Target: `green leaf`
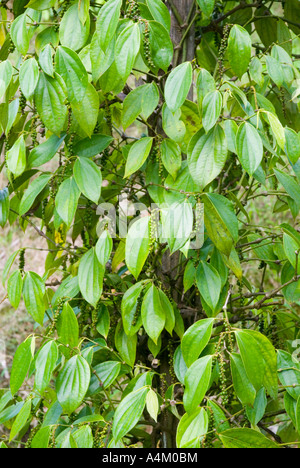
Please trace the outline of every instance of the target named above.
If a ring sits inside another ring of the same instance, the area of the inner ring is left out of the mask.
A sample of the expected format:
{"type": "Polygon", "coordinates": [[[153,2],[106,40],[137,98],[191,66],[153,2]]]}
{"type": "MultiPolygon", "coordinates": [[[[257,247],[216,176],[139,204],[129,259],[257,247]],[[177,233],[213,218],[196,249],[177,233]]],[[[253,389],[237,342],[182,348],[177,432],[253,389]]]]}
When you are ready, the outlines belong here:
{"type": "MultiPolygon", "coordinates": [[[[47,388],[51,380],[53,371],[55,370],[57,361],[59,356],[57,344],[53,341],[50,341],[44,345],[39,352],[36,359],[35,364],[36,371],[35,378],[34,386],[39,393],[42,395],[47,388]]],[[[73,345],[70,343],[71,347],[73,345]]]]}
{"type": "Polygon", "coordinates": [[[141,168],[144,163],[148,157],[152,148],[153,138],[147,137],[141,139],[134,143],[130,149],[126,163],[125,173],[124,178],[127,178],[141,168]]]}
{"type": "Polygon", "coordinates": [[[17,49],[21,54],[26,55],[28,51],[29,47],[30,39],[26,24],[27,18],[25,13],[16,18],[13,22],[10,31],[10,35],[13,42],[17,49]]]}
{"type": "Polygon", "coordinates": [[[131,393],[124,398],[118,406],[114,416],[113,425],[112,430],[114,439],[117,441],[119,440],[127,434],[136,426],[140,419],[145,408],[147,395],[149,391],[148,387],[143,387],[136,391],[131,393]]]}
{"type": "Polygon", "coordinates": [[[187,371],[188,369],[182,355],[181,346],[178,346],[174,354],[174,371],[178,379],[181,383],[184,383],[184,379],[187,371]]]}
{"type": "Polygon", "coordinates": [[[25,171],[26,165],[26,147],[23,135],[21,135],[17,140],[13,146],[6,154],[6,161],[8,169],[13,173],[15,177],[20,176],[25,171]]]}
{"type": "Polygon", "coordinates": [[[46,10],[54,6],[55,4],[55,0],[30,0],[26,6],[35,10],[46,10]]]}
{"type": "Polygon", "coordinates": [[[240,79],[247,70],[251,59],[251,52],[252,44],[250,36],[248,32],[244,28],[239,25],[235,24],[231,29],[228,41],[228,52],[229,62],[231,67],[235,74],[237,74],[240,79]]]}
{"type": "Polygon", "coordinates": [[[147,411],[154,421],[157,422],[157,420],[159,409],[159,402],[157,394],[151,389],[150,389],[147,395],[146,402],[147,411]]]}
{"type": "Polygon", "coordinates": [[[59,36],[61,44],[75,51],[77,51],[83,47],[86,43],[89,36],[90,28],[90,21],[89,16],[84,24],[80,21],[79,14],[78,4],[76,3],[69,8],[64,15],[60,24],[59,32],[59,36]]]}
{"type": "Polygon", "coordinates": [[[200,9],[206,17],[210,17],[213,12],[215,5],[215,0],[197,0],[198,6],[199,4],[200,9]]]}
{"type": "Polygon", "coordinates": [[[23,296],[26,308],[28,312],[37,323],[43,325],[45,310],[44,296],[45,294],[45,286],[43,281],[39,275],[33,272],[28,272],[25,276],[23,284],[23,296]]]}
{"type": "Polygon", "coordinates": [[[28,158],[28,168],[38,167],[52,160],[61,146],[66,136],[65,134],[60,138],[55,135],[51,135],[45,142],[40,144],[31,151],[28,158]]]}
{"type": "Polygon", "coordinates": [[[31,413],[31,399],[27,400],[22,408],[18,414],[15,420],[11,429],[9,440],[11,442],[17,435],[22,429],[25,425],[31,413]]]}
{"type": "Polygon", "coordinates": [[[97,124],[99,108],[100,103],[99,96],[97,92],[94,87],[89,83],[85,94],[83,100],[79,103],[72,102],[72,110],[75,117],[79,125],[86,134],[91,137],[97,124]]]}
{"type": "Polygon", "coordinates": [[[269,112],[267,114],[270,125],[273,133],[275,137],[280,148],[284,150],[285,148],[285,130],[282,125],[277,116],[269,112]]]}
{"type": "Polygon", "coordinates": [[[89,385],[91,375],[89,366],[86,360],[82,356],[76,355],[71,358],[65,365],[57,378],[56,384],[57,398],[63,409],[68,414],[70,414],[78,408],[82,402],[87,392],[89,385]]]}
{"type": "Polygon", "coordinates": [[[300,208],[300,198],[299,183],[291,176],[278,169],[274,169],[275,174],[277,178],[280,183],[285,189],[286,191],[295,202],[299,211],[300,208]]]}
{"type": "Polygon", "coordinates": [[[207,94],[216,90],[216,84],[213,77],[212,76],[206,69],[202,68],[201,68],[198,75],[196,87],[197,87],[197,96],[199,111],[199,112],[202,117],[203,109],[203,101],[205,97],[207,94]]]}
{"type": "Polygon", "coordinates": [[[123,361],[131,367],[133,367],[136,359],[137,338],[136,334],[132,336],[127,336],[120,321],[116,329],[115,338],[115,344],[118,351],[123,361]]]}
{"type": "Polygon", "coordinates": [[[172,140],[177,143],[181,143],[186,135],[186,127],[184,123],[181,119],[181,110],[179,109],[173,114],[164,103],[163,110],[163,128],[168,137],[172,140]]]}
{"type": "Polygon", "coordinates": [[[203,201],[205,209],[205,226],[210,238],[220,252],[224,253],[229,258],[233,245],[238,239],[238,222],[235,213],[233,204],[224,197],[217,194],[206,194],[203,197],[203,201]]]}
{"type": "Polygon", "coordinates": [[[98,134],[94,134],[91,138],[86,138],[80,141],[74,145],[74,154],[80,157],[86,157],[88,158],[93,157],[104,151],[110,144],[114,139],[110,136],[98,134]]]}
{"type": "Polygon", "coordinates": [[[122,3],[122,0],[110,0],[104,4],[100,11],[99,16],[97,22],[97,30],[99,34],[100,45],[101,49],[105,52],[109,45],[116,32],[119,20],[120,15],[120,11],[122,3]]]}
{"type": "Polygon", "coordinates": [[[14,418],[20,411],[24,403],[22,401],[20,402],[19,402],[14,405],[10,406],[3,410],[0,414],[0,424],[2,424],[14,418]]]}
{"type": "Polygon", "coordinates": [[[9,213],[10,203],[9,196],[9,192],[7,188],[2,189],[4,190],[0,190],[0,225],[3,229],[8,219],[9,213]]]}
{"type": "Polygon", "coordinates": [[[11,63],[7,60],[0,63],[0,100],[3,98],[10,83],[13,75],[13,69],[11,63]]]}
{"type": "Polygon", "coordinates": [[[278,350],[277,355],[278,377],[281,383],[286,389],[287,393],[295,400],[297,401],[300,396],[300,366],[298,361],[294,359],[288,352],[282,350],[278,350]]]}
{"type": "Polygon", "coordinates": [[[177,174],[181,167],[182,161],[181,155],[181,151],[179,145],[175,142],[169,139],[164,139],[162,143],[160,148],[162,161],[164,166],[168,172],[173,178],[175,181],[177,174]]]}
{"type": "Polygon", "coordinates": [[[59,215],[66,225],[70,226],[72,222],[76,212],[79,198],[80,194],[80,191],[73,177],[70,177],[63,182],[60,186],[57,194],[55,199],[55,203],[56,209],[59,215]]]}
{"type": "Polygon", "coordinates": [[[34,339],[30,337],[18,347],[14,355],[11,373],[10,382],[10,387],[12,395],[14,395],[18,392],[22,385],[27,375],[33,356],[33,351],[34,339]]]}
{"type": "Polygon", "coordinates": [[[43,427],[38,430],[38,431],[35,435],[31,443],[31,448],[35,449],[40,448],[48,448],[49,440],[50,439],[51,427],[49,426],[47,427],[43,427]]]}
{"type": "Polygon", "coordinates": [[[212,356],[206,356],[199,359],[192,364],[187,371],[185,377],[184,382],[185,386],[185,390],[183,400],[185,410],[186,409],[187,413],[192,414],[196,410],[198,406],[202,401],[209,387],[210,380],[211,376],[212,366],[212,356]]]}
{"type": "Polygon", "coordinates": [[[207,133],[216,123],[220,116],[222,108],[223,102],[221,93],[217,90],[210,92],[204,97],[203,104],[203,127],[207,133]]]}
{"type": "Polygon", "coordinates": [[[230,357],[231,370],[234,388],[238,398],[244,406],[253,406],[256,396],[256,392],[248,377],[240,354],[232,353],[230,357]]]}
{"type": "Polygon", "coordinates": [[[81,427],[76,431],[72,433],[72,437],[74,438],[76,444],[79,449],[92,449],[94,444],[92,430],[90,426],[86,425],[81,427]]]}
{"type": "Polygon", "coordinates": [[[181,346],[183,357],[188,367],[190,367],[199,357],[203,350],[207,345],[209,341],[211,336],[214,319],[210,318],[208,319],[200,320],[189,327],[183,336],[181,346]]]}
{"type": "Polygon", "coordinates": [[[201,295],[205,301],[212,311],[216,311],[215,310],[218,304],[221,292],[222,286],[221,279],[217,271],[211,264],[201,261],[198,267],[196,274],[196,278],[197,286],[199,290],[201,295]]]}
{"type": "Polygon", "coordinates": [[[8,259],[4,266],[2,278],[2,283],[4,287],[6,282],[6,281],[13,264],[17,256],[19,255],[20,251],[21,250],[18,250],[12,254],[8,259]]]}
{"type": "Polygon", "coordinates": [[[113,246],[113,242],[111,237],[108,231],[106,229],[101,235],[99,238],[95,247],[97,257],[101,265],[105,268],[106,265],[110,258],[113,246]]]}
{"type": "MultiPolygon", "coordinates": [[[[77,318],[72,308],[68,302],[65,302],[61,313],[57,322],[57,329],[58,335],[60,342],[71,347],[71,349],[78,346],[79,336],[79,328],[77,318]]],[[[65,353],[64,351],[70,351],[62,349],[65,355],[69,357],[69,352],[65,353]]]]}
{"type": "Polygon", "coordinates": [[[201,129],[192,139],[188,148],[188,164],[191,176],[201,191],[219,175],[223,168],[227,159],[228,152],[226,138],[225,134],[222,128],[218,125],[206,134],[201,129]]]}
{"type": "MultiPolygon", "coordinates": [[[[154,71],[161,69],[166,72],[171,64],[173,57],[173,45],[168,30],[160,23],[156,21],[149,21],[149,36],[150,50],[151,58],[153,63],[156,68],[154,71]]],[[[145,59],[147,64],[148,64],[147,60],[145,59]]]]}
{"type": "Polygon", "coordinates": [[[23,196],[20,204],[19,211],[20,216],[26,214],[32,206],[36,198],[42,191],[45,188],[52,176],[52,173],[44,173],[37,178],[32,181],[28,188],[25,192],[23,196]]]}
{"type": "Polygon", "coordinates": [[[86,92],[81,102],[73,102],[71,106],[74,115],[79,125],[84,132],[90,137],[91,137],[94,130],[96,126],[98,118],[99,106],[100,103],[98,94],[94,87],[89,83],[87,87],[86,92]]]}
{"type": "Polygon", "coordinates": [[[192,67],[190,62],[185,62],[174,69],[168,77],[165,87],[165,95],[166,103],[171,112],[177,111],[183,104],[186,99],[191,87],[192,83],[192,67]]]}
{"type": "Polygon", "coordinates": [[[84,25],[88,19],[89,18],[90,0],[79,0],[78,5],[78,10],[79,18],[82,24],[84,25]]]}
{"type": "Polygon", "coordinates": [[[40,53],[39,58],[39,63],[42,69],[45,73],[53,78],[54,76],[54,70],[52,54],[52,50],[53,50],[50,44],[47,44],[42,50],[40,53]]]}
{"type": "Polygon", "coordinates": [[[109,332],[110,326],[110,315],[108,310],[107,307],[102,304],[101,305],[98,311],[98,320],[96,325],[96,329],[101,336],[104,336],[104,338],[107,338],[109,332]]]}
{"type": "Polygon", "coordinates": [[[244,121],[239,127],[236,138],[236,142],[238,155],[239,159],[244,170],[251,175],[253,175],[260,165],[262,161],[263,157],[263,145],[259,134],[255,128],[250,124],[244,121]]]}
{"type": "Polygon", "coordinates": [[[153,285],[151,285],[144,297],[142,305],[141,313],[143,325],[147,334],[152,340],[156,344],[161,333],[165,326],[166,322],[166,313],[162,303],[160,295],[158,289],[153,285]]]}
{"type": "Polygon", "coordinates": [[[247,428],[238,428],[234,429],[231,429],[221,433],[219,436],[225,448],[249,448],[253,449],[272,448],[280,448],[277,444],[269,439],[259,432],[255,430],[247,428]]]}
{"type": "Polygon", "coordinates": [[[122,320],[125,333],[129,336],[134,335],[138,331],[142,324],[142,320],[140,314],[136,318],[136,314],[138,306],[138,301],[140,297],[145,285],[144,280],[134,285],[127,290],[123,297],[121,306],[122,314],[122,320]]]}
{"type": "Polygon", "coordinates": [[[140,48],[140,44],[141,38],[140,31],[138,23],[130,23],[121,33],[118,37],[116,44],[115,51],[115,60],[118,72],[121,77],[124,81],[127,79],[131,72],[136,58],[140,48]]]}
{"type": "Polygon", "coordinates": [[[97,304],[102,294],[103,284],[104,268],[99,262],[94,248],[92,248],[81,258],[78,271],[79,285],[81,293],[88,303],[96,307],[97,304]]]}
{"type": "Polygon", "coordinates": [[[110,68],[114,62],[115,44],[115,36],[109,44],[107,49],[104,53],[100,46],[100,41],[99,32],[96,28],[96,32],[94,33],[90,47],[90,56],[92,68],[92,74],[93,82],[96,83],[110,68]]]}
{"type": "Polygon", "coordinates": [[[144,96],[146,92],[150,85],[142,85],[132,90],[126,97],[123,104],[122,120],[122,124],[125,131],[130,125],[132,125],[137,118],[142,112],[142,105],[144,96]]]}
{"type": "Polygon", "coordinates": [[[20,270],[16,270],[10,277],[7,284],[7,292],[9,300],[12,306],[16,309],[17,309],[20,303],[23,285],[23,281],[22,276],[20,270]]]}
{"type": "Polygon", "coordinates": [[[292,129],[286,127],[284,130],[285,132],[285,151],[289,159],[292,163],[292,164],[296,164],[300,157],[300,138],[298,133],[297,133],[292,129]]]}
{"type": "Polygon", "coordinates": [[[277,399],[278,383],[276,370],[277,368],[277,358],[275,350],[268,338],[256,331],[252,330],[236,330],[236,336],[241,355],[246,372],[250,381],[257,391],[263,386],[264,386],[272,398],[277,399]]]}
{"type": "Polygon", "coordinates": [[[250,406],[246,407],[246,411],[247,417],[250,422],[252,426],[256,426],[261,420],[264,416],[267,404],[266,390],[262,387],[258,393],[257,393],[255,401],[252,408],[252,406],[250,406]]]}
{"type": "Polygon", "coordinates": [[[72,50],[66,47],[58,47],[55,57],[55,63],[56,71],[61,75],[64,80],[67,87],[68,93],[68,98],[71,103],[80,103],[83,99],[86,93],[87,88],[88,84],[88,75],[84,66],[77,54],[72,50]]]}
{"type": "Polygon", "coordinates": [[[127,236],[126,243],[125,258],[127,267],[132,274],[137,279],[142,270],[150,251],[150,217],[146,216],[135,221],[130,228],[127,236]]]}
{"type": "Polygon", "coordinates": [[[59,136],[64,127],[67,115],[67,107],[64,105],[67,97],[65,85],[61,77],[56,73],[53,78],[43,73],[40,73],[38,84],[35,91],[35,104],[45,126],[55,134],[59,136]]]}
{"type": "Polygon", "coordinates": [[[300,396],[297,401],[296,410],[296,429],[299,434],[300,428],[300,396]]]}
{"type": "Polygon", "coordinates": [[[204,437],[208,430],[209,420],[208,416],[204,408],[197,408],[190,414],[186,413],[181,419],[177,428],[176,443],[178,448],[192,448],[196,449],[200,448],[201,441],[204,437]]]}
{"type": "Polygon", "coordinates": [[[170,335],[172,335],[175,325],[175,316],[174,309],[167,295],[160,289],[158,289],[159,294],[160,298],[161,306],[164,311],[165,315],[165,329],[167,330],[170,335]]]}
{"type": "MultiPolygon", "coordinates": [[[[99,388],[99,383],[101,382],[101,385],[105,389],[112,385],[119,375],[121,368],[121,362],[115,361],[108,361],[95,366],[93,370],[97,373],[98,379],[95,375],[95,380],[96,388],[99,388]],[[99,381],[100,378],[100,382],[99,381]]],[[[93,380],[93,376],[91,382],[92,384],[93,380]]]]}
{"type": "Polygon", "coordinates": [[[279,61],[273,57],[269,55],[266,55],[266,60],[267,70],[269,75],[279,89],[282,87],[284,81],[284,77],[282,67],[279,61]]]}
{"type": "Polygon", "coordinates": [[[258,57],[254,57],[251,62],[250,65],[249,69],[251,78],[258,84],[261,86],[262,86],[264,82],[263,69],[262,64],[258,57]]]}
{"type": "Polygon", "coordinates": [[[101,172],[99,168],[94,162],[87,158],[78,158],[73,168],[74,178],[78,187],[83,194],[90,200],[97,204],[101,195],[102,180],[102,176],[101,172]]]}
{"type": "Polygon", "coordinates": [[[144,119],[147,120],[153,113],[157,107],[158,106],[160,97],[158,88],[155,82],[151,82],[153,83],[146,85],[145,91],[144,92],[142,96],[141,105],[141,113],[144,119]]]}
{"type": "Polygon", "coordinates": [[[188,241],[193,231],[193,213],[192,204],[188,201],[184,200],[177,203],[174,203],[162,210],[161,218],[162,222],[162,239],[168,243],[171,253],[173,253],[181,249],[188,241]]]}
{"type": "Polygon", "coordinates": [[[283,239],[283,246],[286,256],[291,264],[296,270],[297,267],[297,275],[300,270],[300,266],[298,263],[298,254],[296,254],[300,249],[300,247],[299,242],[289,235],[285,233],[284,232],[283,239]]]}
{"type": "Polygon", "coordinates": [[[39,77],[39,68],[37,63],[35,59],[31,57],[31,59],[26,60],[23,64],[20,69],[19,77],[20,81],[20,85],[23,95],[29,100],[33,95],[37,85],[39,77]]]}
{"type": "Polygon", "coordinates": [[[146,3],[149,9],[152,16],[157,22],[161,24],[169,31],[170,31],[171,25],[171,19],[169,11],[166,5],[160,0],[146,0],[146,3]]]}
{"type": "Polygon", "coordinates": [[[230,429],[230,424],[226,418],[225,414],[222,410],[214,401],[210,400],[208,400],[207,405],[210,410],[212,410],[213,419],[215,424],[216,431],[219,433],[223,432],[226,430],[230,429]]]}

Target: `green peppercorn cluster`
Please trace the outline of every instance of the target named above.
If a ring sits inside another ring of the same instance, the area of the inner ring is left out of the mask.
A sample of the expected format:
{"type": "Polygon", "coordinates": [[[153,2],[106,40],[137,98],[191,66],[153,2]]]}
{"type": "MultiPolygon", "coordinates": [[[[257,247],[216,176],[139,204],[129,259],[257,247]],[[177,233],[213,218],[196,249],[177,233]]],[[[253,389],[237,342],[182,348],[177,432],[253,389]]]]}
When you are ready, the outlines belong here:
{"type": "Polygon", "coordinates": [[[139,3],[134,0],[128,0],[128,4],[129,4],[127,12],[127,16],[131,19],[136,21],[139,19],[140,15],[140,9],[138,4],[139,3]]]}
{"type": "Polygon", "coordinates": [[[219,71],[220,79],[222,79],[225,72],[224,60],[227,47],[227,45],[230,29],[230,25],[225,25],[223,32],[223,36],[221,42],[219,50],[219,56],[218,60],[219,66],[219,71]]]}
{"type": "Polygon", "coordinates": [[[16,49],[14,44],[10,36],[9,35],[10,40],[10,44],[8,50],[9,54],[13,53],[15,50],[16,49]]]}
{"type": "Polygon", "coordinates": [[[110,154],[109,150],[108,148],[104,150],[101,157],[101,164],[102,168],[105,168],[107,164],[110,154]]]}
{"type": "Polygon", "coordinates": [[[106,436],[107,437],[110,426],[110,425],[108,422],[104,427],[100,427],[98,426],[95,432],[93,439],[94,441],[93,448],[105,448],[106,444],[105,443],[106,436]]]}
{"type": "Polygon", "coordinates": [[[144,295],[144,291],[143,289],[137,300],[137,304],[135,312],[132,323],[133,328],[137,323],[141,313],[141,311],[144,295]]]}
{"type": "Polygon", "coordinates": [[[204,448],[214,448],[213,443],[213,442],[215,438],[215,421],[213,411],[211,407],[207,407],[208,411],[209,421],[207,433],[203,443],[204,448]]]}
{"type": "Polygon", "coordinates": [[[41,425],[39,423],[37,426],[32,429],[26,442],[24,446],[25,449],[27,449],[31,448],[31,445],[34,438],[36,434],[40,428],[41,425]]]}
{"type": "Polygon", "coordinates": [[[223,407],[227,405],[229,401],[227,387],[227,380],[224,357],[221,352],[220,354],[219,352],[218,359],[220,371],[220,373],[221,395],[223,407]]]}
{"type": "Polygon", "coordinates": [[[174,369],[174,344],[172,340],[169,340],[168,343],[167,348],[168,352],[168,356],[169,372],[171,377],[172,383],[173,384],[175,384],[177,381],[176,375],[174,369]]]}
{"type": "Polygon", "coordinates": [[[105,117],[107,125],[109,129],[110,133],[112,133],[112,127],[113,129],[112,122],[112,115],[110,105],[108,99],[106,99],[105,104],[105,117]]]}
{"type": "Polygon", "coordinates": [[[159,210],[156,209],[151,212],[150,225],[150,248],[153,248],[155,245],[159,237],[159,210]]]}
{"type": "Polygon", "coordinates": [[[145,25],[145,27],[143,35],[143,39],[144,53],[147,64],[151,70],[155,68],[155,65],[153,61],[151,52],[150,35],[149,24],[146,20],[145,25]]]}
{"type": "Polygon", "coordinates": [[[278,334],[278,319],[276,313],[273,313],[270,325],[269,326],[266,333],[267,335],[270,339],[272,343],[275,348],[279,348],[280,346],[280,342],[278,334]]]}
{"type": "Polygon", "coordinates": [[[63,3],[60,13],[61,18],[62,18],[70,6],[71,4],[71,0],[65,0],[63,3]]]}
{"type": "Polygon", "coordinates": [[[20,270],[22,274],[24,274],[25,264],[25,253],[26,249],[21,249],[19,253],[19,270],[20,270]]]}
{"type": "Polygon", "coordinates": [[[67,148],[70,155],[71,156],[75,155],[74,154],[73,148],[74,146],[74,141],[75,135],[73,134],[71,134],[69,140],[66,145],[67,148]]]}
{"type": "Polygon", "coordinates": [[[22,115],[26,114],[25,113],[25,109],[26,109],[27,102],[26,98],[22,92],[20,94],[20,107],[22,115]]]}
{"type": "Polygon", "coordinates": [[[55,331],[58,319],[59,319],[60,313],[64,305],[65,301],[64,297],[63,299],[62,297],[58,302],[56,310],[52,318],[51,324],[46,333],[45,338],[50,338],[48,337],[52,336],[55,331]]]}

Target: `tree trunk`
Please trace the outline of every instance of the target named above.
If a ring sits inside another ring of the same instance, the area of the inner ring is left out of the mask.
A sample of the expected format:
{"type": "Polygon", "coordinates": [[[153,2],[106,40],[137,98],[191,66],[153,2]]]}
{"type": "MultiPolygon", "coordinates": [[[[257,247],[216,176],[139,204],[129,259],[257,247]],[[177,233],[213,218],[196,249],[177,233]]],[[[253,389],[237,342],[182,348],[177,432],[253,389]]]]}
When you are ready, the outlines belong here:
{"type": "MultiPolygon", "coordinates": [[[[192,61],[195,56],[195,40],[194,27],[190,28],[186,34],[188,26],[194,14],[194,0],[171,0],[167,2],[171,15],[172,20],[171,31],[171,38],[173,42],[175,52],[173,65],[176,66],[185,61],[192,61]]],[[[162,415],[162,448],[176,448],[176,435],[178,423],[177,418],[166,409],[162,415]]],[[[163,257],[162,262],[161,276],[163,281],[166,276],[170,279],[167,283],[172,284],[177,274],[180,257],[180,253],[176,252],[171,257],[169,252],[166,252],[163,257]]],[[[169,387],[172,383],[168,351],[166,351],[162,359],[160,371],[165,377],[165,381],[169,387]]],[[[177,295],[176,288],[171,288],[171,293],[175,302],[179,302],[181,298],[177,295]]],[[[188,97],[190,99],[194,98],[192,88],[188,97]]],[[[167,345],[167,338],[164,344],[167,345]]],[[[162,382],[162,387],[164,386],[164,382],[162,382]]]]}
{"type": "Polygon", "coordinates": [[[195,51],[195,41],[194,26],[190,29],[186,39],[182,45],[181,40],[187,29],[188,25],[192,18],[194,11],[194,0],[171,0],[167,2],[172,19],[171,36],[175,50],[175,54],[177,65],[185,61],[191,61],[194,59],[195,51]]]}

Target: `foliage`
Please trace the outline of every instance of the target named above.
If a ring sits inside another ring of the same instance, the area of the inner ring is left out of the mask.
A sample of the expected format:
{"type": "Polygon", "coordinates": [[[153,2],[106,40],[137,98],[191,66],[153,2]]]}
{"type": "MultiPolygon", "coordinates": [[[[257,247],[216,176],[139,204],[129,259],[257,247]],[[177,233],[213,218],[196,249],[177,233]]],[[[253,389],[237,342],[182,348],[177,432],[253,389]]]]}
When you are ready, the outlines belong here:
{"type": "Polygon", "coordinates": [[[7,186],[0,189],[0,225],[17,224],[21,230],[34,229],[44,240],[48,252],[43,277],[26,269],[26,246],[11,256],[4,269],[3,284],[12,307],[17,309],[23,300],[36,329],[18,348],[12,365],[10,387],[0,392],[0,423],[11,431],[0,447],[15,446],[27,434],[26,447],[41,448],[155,447],[206,448],[275,448],[298,443],[300,428],[300,365],[297,359],[299,332],[300,278],[299,261],[300,235],[297,223],[300,207],[299,81],[300,77],[300,2],[189,0],[185,16],[178,0],[106,1],[20,0],[0,3],[0,84],[1,170],[6,172],[7,186]],[[285,222],[256,222],[252,204],[260,200],[285,222]],[[259,286],[252,281],[248,266],[256,261],[259,286]]]}

